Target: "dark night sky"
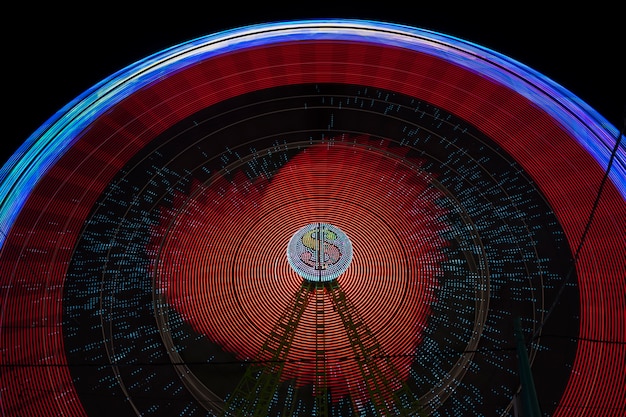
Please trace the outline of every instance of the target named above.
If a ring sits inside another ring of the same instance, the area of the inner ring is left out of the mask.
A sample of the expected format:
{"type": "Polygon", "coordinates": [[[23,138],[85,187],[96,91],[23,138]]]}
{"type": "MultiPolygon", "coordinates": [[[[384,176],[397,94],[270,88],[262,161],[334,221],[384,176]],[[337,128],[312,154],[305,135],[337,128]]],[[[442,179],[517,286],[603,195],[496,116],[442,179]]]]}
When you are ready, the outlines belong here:
{"type": "Polygon", "coordinates": [[[245,5],[240,2],[225,5],[220,9],[177,1],[165,8],[163,4],[129,9],[124,2],[119,8],[109,2],[107,8],[87,7],[80,11],[49,6],[37,10],[28,2],[16,5],[13,13],[5,15],[4,34],[4,95],[5,113],[0,162],[4,162],[25,139],[59,109],[85,90],[123,67],[160,50],[196,37],[247,24],[298,18],[334,17],[361,18],[405,24],[448,34],[485,46],[517,60],[553,79],[589,104],[616,126],[621,127],[626,95],[624,71],[621,54],[626,48],[624,26],[619,20],[619,12],[615,6],[597,7],[601,2],[594,2],[595,9],[550,11],[524,2],[524,9],[507,2],[506,8],[476,8],[471,1],[464,6],[415,2],[394,4],[392,9],[377,4],[341,2],[339,7],[318,2],[306,9],[308,3],[295,5],[289,10],[264,3],[245,5]]]}

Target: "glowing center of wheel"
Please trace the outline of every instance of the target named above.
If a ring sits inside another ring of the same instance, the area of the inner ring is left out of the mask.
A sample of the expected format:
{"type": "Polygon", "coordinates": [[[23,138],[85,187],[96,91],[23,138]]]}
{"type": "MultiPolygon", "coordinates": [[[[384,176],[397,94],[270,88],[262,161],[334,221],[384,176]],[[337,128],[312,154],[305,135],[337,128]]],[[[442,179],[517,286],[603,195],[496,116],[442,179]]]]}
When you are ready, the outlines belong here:
{"type": "Polygon", "coordinates": [[[290,266],[301,276],[309,281],[324,282],[333,280],[346,271],[352,259],[353,252],[351,243],[346,234],[337,227],[326,223],[312,223],[302,228],[295,233],[290,240],[287,249],[287,256],[290,266]]]}

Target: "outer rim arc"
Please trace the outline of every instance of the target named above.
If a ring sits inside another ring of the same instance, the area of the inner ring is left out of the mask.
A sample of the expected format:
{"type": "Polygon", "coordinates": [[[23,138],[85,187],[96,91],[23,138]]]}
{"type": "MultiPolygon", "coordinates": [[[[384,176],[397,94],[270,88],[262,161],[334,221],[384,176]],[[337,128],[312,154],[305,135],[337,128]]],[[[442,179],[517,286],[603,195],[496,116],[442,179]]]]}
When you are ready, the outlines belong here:
{"type": "MultiPolygon", "coordinates": [[[[402,25],[364,20],[321,20],[300,20],[282,23],[252,25],[198,38],[156,53],[121,70],[91,88],[64,107],[47,121],[22,145],[0,170],[0,223],[7,231],[11,227],[16,215],[25,202],[19,191],[23,186],[34,183],[76,139],[74,135],[87,126],[92,118],[99,116],[122,99],[160,76],[158,69],[170,73],[186,67],[185,62],[198,57],[194,53],[206,47],[223,44],[221,54],[234,46],[228,42],[238,39],[238,49],[248,46],[244,40],[253,37],[249,42],[260,43],[268,39],[254,39],[255,35],[263,33],[279,35],[284,32],[308,33],[324,27],[336,27],[338,31],[325,36],[339,36],[343,30],[364,30],[362,34],[349,32],[346,36],[362,41],[393,45],[399,42],[411,49],[408,39],[432,43],[434,37],[440,44],[478,59],[487,67],[494,65],[489,59],[496,58],[504,63],[496,64],[500,69],[511,66],[520,70],[525,75],[517,78],[530,88],[551,96],[551,88],[575,102],[569,103],[558,101],[559,109],[554,107],[555,102],[541,103],[544,110],[552,114],[600,160],[603,166],[608,164],[610,145],[619,132],[606,119],[567,90],[520,63],[487,48],[447,35],[402,25]],[[583,128],[604,143],[604,148],[597,150],[589,148],[590,144],[578,128],[583,128]],[[363,33],[388,33],[402,37],[403,41],[369,37],[363,33]],[[569,115],[577,114],[576,120],[580,122],[585,119],[582,115],[594,117],[592,123],[577,123],[578,127],[570,125],[569,115]],[[566,115],[561,114],[561,109],[566,110],[566,115]],[[39,152],[44,152],[39,162],[39,152]],[[275,28],[268,31],[267,27],[275,28]]],[[[626,197],[626,169],[616,168],[611,176],[620,186],[621,194],[626,197]]],[[[458,57],[438,54],[446,59],[453,59],[460,65],[458,57]]],[[[509,80],[497,79],[516,90],[509,80]]],[[[413,48],[421,49],[429,46],[413,44],[413,48]]],[[[0,238],[0,245],[5,241],[3,234],[0,238]]],[[[219,53],[219,46],[211,52],[219,53]]],[[[626,151],[626,145],[622,145],[622,153],[626,151]]]]}

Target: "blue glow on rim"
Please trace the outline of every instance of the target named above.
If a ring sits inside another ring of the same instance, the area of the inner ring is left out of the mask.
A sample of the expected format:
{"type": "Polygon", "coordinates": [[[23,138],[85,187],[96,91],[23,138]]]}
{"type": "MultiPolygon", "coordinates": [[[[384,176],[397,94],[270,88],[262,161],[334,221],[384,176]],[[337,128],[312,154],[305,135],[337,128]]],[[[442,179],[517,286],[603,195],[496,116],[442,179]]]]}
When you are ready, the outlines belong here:
{"type": "MultiPolygon", "coordinates": [[[[197,61],[229,52],[278,42],[306,40],[345,40],[400,47],[429,54],[446,60],[504,85],[524,96],[559,122],[598,162],[603,169],[607,166],[619,131],[596,111],[569,91],[541,74],[514,60],[484,47],[444,34],[403,25],[365,20],[339,19],[322,19],[318,20],[301,20],[251,25],[200,37],[164,50],[128,66],[95,85],[62,108],[29,137],[0,170],[0,248],[26,200],[37,183],[80,136],[86,127],[116,104],[159,78],[180,70],[197,61]]],[[[626,200],[626,144],[621,144],[609,177],[626,200]]]]}

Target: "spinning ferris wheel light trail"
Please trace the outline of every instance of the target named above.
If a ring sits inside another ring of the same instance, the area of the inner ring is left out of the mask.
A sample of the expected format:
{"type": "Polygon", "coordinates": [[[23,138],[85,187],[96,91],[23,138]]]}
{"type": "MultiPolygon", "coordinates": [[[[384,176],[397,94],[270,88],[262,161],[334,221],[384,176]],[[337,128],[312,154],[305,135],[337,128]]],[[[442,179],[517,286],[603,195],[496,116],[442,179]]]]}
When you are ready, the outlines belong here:
{"type": "Polygon", "coordinates": [[[195,39],[143,59],[97,84],[69,104],[32,135],[0,171],[0,414],[30,416],[229,416],[233,414],[343,417],[358,412],[368,415],[510,415],[519,386],[512,341],[532,338],[526,352],[533,372],[550,369],[535,381],[541,410],[555,417],[589,417],[624,409],[626,318],[624,236],[626,212],[626,146],[614,142],[618,130],[562,86],[511,58],[452,36],[400,25],[360,20],[323,19],[254,25],[195,39]],[[513,317],[519,317],[519,333],[510,328],[513,317]]]}

